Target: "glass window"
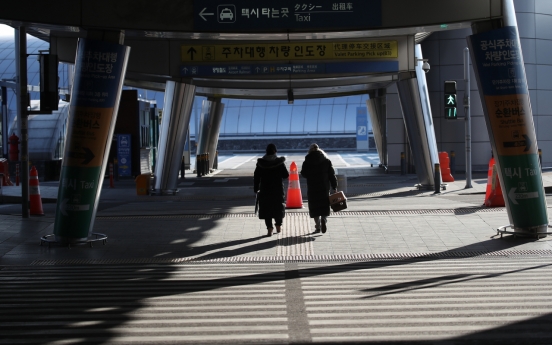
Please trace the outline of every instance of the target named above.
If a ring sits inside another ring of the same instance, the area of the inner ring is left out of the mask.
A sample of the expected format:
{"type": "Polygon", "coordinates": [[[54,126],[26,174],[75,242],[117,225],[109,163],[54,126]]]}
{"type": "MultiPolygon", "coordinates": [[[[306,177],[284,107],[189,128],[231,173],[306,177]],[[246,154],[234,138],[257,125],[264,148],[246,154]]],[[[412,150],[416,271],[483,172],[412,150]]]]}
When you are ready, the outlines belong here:
{"type": "Polygon", "coordinates": [[[255,102],[254,100],[242,100],[240,106],[243,107],[250,107],[254,106],[255,102]]]}
{"type": "Polygon", "coordinates": [[[270,106],[266,108],[266,112],[264,122],[264,132],[265,134],[270,133],[277,133],[276,129],[278,121],[278,119],[279,107],[275,106],[270,106]]]}
{"type": "Polygon", "coordinates": [[[251,125],[252,119],[253,107],[245,107],[243,106],[244,102],[242,102],[242,106],[239,109],[239,114],[238,133],[243,134],[250,134],[251,132],[251,125]]]}
{"type": "Polygon", "coordinates": [[[320,108],[318,120],[318,133],[326,133],[330,132],[331,120],[332,113],[333,107],[332,105],[321,105],[320,108]]]}
{"type": "Polygon", "coordinates": [[[266,107],[267,103],[267,101],[265,100],[255,100],[254,102],[254,106],[257,107],[266,107]]]}
{"type": "Polygon", "coordinates": [[[357,107],[353,105],[348,105],[346,109],[345,120],[345,132],[356,132],[356,109],[357,107]]]}
{"type": "Polygon", "coordinates": [[[277,129],[277,133],[282,133],[286,134],[290,133],[291,115],[291,114],[293,107],[292,105],[284,105],[280,107],[278,118],[277,129]]]}
{"type": "Polygon", "coordinates": [[[223,102],[227,105],[224,107],[238,107],[240,106],[242,101],[241,100],[231,99],[227,99],[226,102],[223,102]]]}
{"type": "Polygon", "coordinates": [[[267,104],[267,107],[271,106],[280,107],[278,106],[285,104],[281,101],[275,100],[268,100],[266,106],[267,104]]]}
{"type": "Polygon", "coordinates": [[[305,133],[317,133],[318,129],[318,118],[319,110],[320,106],[316,105],[311,105],[306,107],[305,111],[304,128],[305,133]]]}
{"type": "Polygon", "coordinates": [[[304,131],[305,114],[306,106],[300,106],[294,105],[292,109],[291,122],[291,127],[290,132],[293,133],[303,133],[304,131]]]}
{"type": "Polygon", "coordinates": [[[40,77],[39,73],[28,73],[28,85],[39,86],[40,84],[40,77]]]}
{"type": "MultiPolygon", "coordinates": [[[[190,135],[194,135],[198,132],[201,113],[201,107],[195,107],[192,111],[190,122],[190,135]]],[[[222,119],[221,126],[221,131],[224,131],[224,123],[225,119],[224,114],[222,119]]]]}
{"type": "Polygon", "coordinates": [[[2,60],[4,61],[0,61],[0,76],[5,77],[7,76],[4,74],[10,74],[9,77],[11,77],[11,73],[15,73],[15,64],[13,60],[2,60]]]}
{"type": "Polygon", "coordinates": [[[335,104],[334,103],[334,98],[321,98],[320,100],[320,104],[331,105],[335,104]]]}
{"type": "Polygon", "coordinates": [[[320,103],[320,99],[316,98],[318,99],[308,99],[307,101],[307,105],[319,105],[320,103]]]}
{"type": "Polygon", "coordinates": [[[14,47],[10,47],[9,49],[1,49],[0,52],[0,59],[7,59],[7,58],[11,59],[15,59],[15,51],[14,47]]]}
{"type": "Polygon", "coordinates": [[[239,110],[241,108],[235,107],[230,107],[232,108],[228,108],[224,115],[226,118],[224,132],[226,134],[237,134],[238,132],[239,110]]]}
{"type": "Polygon", "coordinates": [[[344,132],[345,116],[347,106],[345,105],[334,105],[333,108],[331,124],[331,132],[335,132],[340,133],[344,132]]]}
{"type": "Polygon", "coordinates": [[[266,107],[253,107],[252,121],[251,126],[251,132],[255,134],[262,134],[264,131],[264,122],[265,117],[266,107]]]}
{"type": "Polygon", "coordinates": [[[308,104],[307,100],[295,100],[293,106],[303,106],[308,104]]]}

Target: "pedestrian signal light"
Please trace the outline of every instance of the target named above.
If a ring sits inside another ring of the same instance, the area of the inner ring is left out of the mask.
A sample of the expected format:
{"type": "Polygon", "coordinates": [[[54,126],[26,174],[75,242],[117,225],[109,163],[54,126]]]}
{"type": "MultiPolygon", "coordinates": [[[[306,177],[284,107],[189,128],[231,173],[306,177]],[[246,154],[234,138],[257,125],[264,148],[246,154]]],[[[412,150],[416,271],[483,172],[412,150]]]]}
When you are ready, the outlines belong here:
{"type": "Polygon", "coordinates": [[[445,119],[457,119],[457,104],[456,85],[456,81],[445,81],[444,91],[445,119]]]}

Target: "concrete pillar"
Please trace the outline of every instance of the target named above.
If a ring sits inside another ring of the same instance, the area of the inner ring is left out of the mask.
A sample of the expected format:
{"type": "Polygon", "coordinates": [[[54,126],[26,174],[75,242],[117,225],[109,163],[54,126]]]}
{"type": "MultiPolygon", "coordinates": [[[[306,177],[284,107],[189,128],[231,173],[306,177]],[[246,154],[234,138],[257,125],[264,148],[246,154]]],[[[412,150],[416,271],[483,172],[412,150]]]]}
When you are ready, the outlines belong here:
{"type": "MultiPolygon", "coordinates": [[[[202,104],[201,113],[199,121],[199,127],[198,132],[196,136],[197,138],[196,142],[197,142],[196,154],[202,154],[207,153],[208,139],[209,132],[208,127],[210,120],[212,102],[210,98],[206,100],[203,100],[202,104]]],[[[197,160],[196,162],[196,170],[197,168],[197,160]]]]}
{"type": "Polygon", "coordinates": [[[212,99],[209,120],[207,146],[207,151],[209,154],[209,169],[213,169],[213,164],[215,160],[215,155],[218,143],[221,122],[224,109],[224,103],[222,103],[220,98],[212,99]]]}
{"type": "Polygon", "coordinates": [[[467,38],[477,81],[491,144],[496,163],[510,223],[516,233],[533,235],[547,232],[548,224],[547,206],[538,156],[538,148],[520,40],[517,25],[513,0],[502,0],[503,18],[495,20],[474,23],[472,27],[473,35],[467,38]]]}
{"type": "Polygon", "coordinates": [[[130,48],[122,45],[124,35],[121,31],[107,32],[89,31],[87,39],[79,39],[76,58],[75,76],[70,103],[66,141],[60,180],[54,230],[56,240],[62,242],[80,242],[87,239],[92,231],[101,191],[117,116],[118,108],[127,66],[130,48]]]}
{"type": "MultiPolygon", "coordinates": [[[[224,104],[222,103],[220,98],[209,98],[208,100],[204,100],[202,104],[197,151],[198,154],[209,153],[209,169],[213,169],[214,158],[218,142],[220,130],[220,126],[224,109],[224,104]]],[[[197,168],[197,162],[196,164],[196,170],[197,168]]]]}
{"type": "Polygon", "coordinates": [[[168,81],[166,85],[162,122],[159,137],[158,157],[155,169],[155,180],[154,193],[163,195],[166,194],[173,194],[177,192],[178,177],[192,110],[195,91],[195,86],[187,84],[168,81]]]}
{"type": "Polygon", "coordinates": [[[380,90],[373,91],[369,93],[369,98],[366,102],[368,111],[371,121],[373,134],[381,165],[386,166],[388,165],[387,152],[387,133],[386,122],[385,99],[385,89],[378,89],[380,90]]]}
{"type": "MultiPolygon", "coordinates": [[[[421,61],[417,61],[415,71],[403,73],[399,75],[400,80],[397,83],[398,92],[403,113],[408,140],[410,144],[419,183],[422,188],[432,189],[434,185],[434,164],[439,163],[437,147],[426,80],[421,61]]],[[[420,44],[415,46],[415,55],[417,59],[422,59],[420,44]]]]}

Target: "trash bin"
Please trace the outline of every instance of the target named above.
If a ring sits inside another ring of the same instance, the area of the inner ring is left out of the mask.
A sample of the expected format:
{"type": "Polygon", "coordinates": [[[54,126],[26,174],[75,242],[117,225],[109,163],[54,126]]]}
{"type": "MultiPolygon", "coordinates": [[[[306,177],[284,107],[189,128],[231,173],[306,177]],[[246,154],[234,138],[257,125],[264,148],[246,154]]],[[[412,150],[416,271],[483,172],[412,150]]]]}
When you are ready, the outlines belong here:
{"type": "Polygon", "coordinates": [[[146,174],[142,174],[137,176],[135,180],[136,184],[136,189],[137,195],[148,195],[150,186],[151,174],[147,173],[146,174]]]}
{"type": "Polygon", "coordinates": [[[337,176],[336,174],[338,186],[338,190],[343,192],[346,193],[347,193],[347,176],[338,174],[337,176]]]}

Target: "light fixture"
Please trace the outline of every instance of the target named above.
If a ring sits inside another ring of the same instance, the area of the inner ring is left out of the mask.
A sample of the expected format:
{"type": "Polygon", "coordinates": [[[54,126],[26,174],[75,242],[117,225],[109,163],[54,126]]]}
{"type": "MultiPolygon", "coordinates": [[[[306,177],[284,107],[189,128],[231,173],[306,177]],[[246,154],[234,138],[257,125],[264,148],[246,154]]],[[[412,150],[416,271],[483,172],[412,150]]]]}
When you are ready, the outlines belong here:
{"type": "Polygon", "coordinates": [[[294,102],[294,95],[292,89],[288,89],[288,94],[287,92],[288,100],[288,104],[293,104],[294,102]]]}

